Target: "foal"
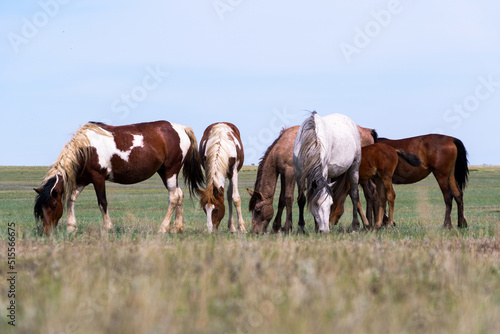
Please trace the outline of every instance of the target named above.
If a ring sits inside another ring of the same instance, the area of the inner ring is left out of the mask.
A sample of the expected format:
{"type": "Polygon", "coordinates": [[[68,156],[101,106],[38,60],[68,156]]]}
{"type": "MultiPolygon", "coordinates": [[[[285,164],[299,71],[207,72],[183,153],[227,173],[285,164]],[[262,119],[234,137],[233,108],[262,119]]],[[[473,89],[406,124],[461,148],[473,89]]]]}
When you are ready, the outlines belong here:
{"type": "MultiPolygon", "coordinates": [[[[392,179],[400,157],[407,163],[416,167],[421,165],[420,159],[414,155],[399,149],[395,149],[388,145],[381,143],[376,143],[368,146],[362,147],[362,157],[359,169],[359,185],[366,186],[371,180],[375,183],[378,197],[371,199],[378,205],[374,205],[376,221],[374,226],[378,229],[382,227],[386,202],[389,201],[389,212],[388,225],[395,226],[393,220],[394,206],[396,195],[392,183],[392,179]]],[[[338,202],[333,204],[330,219],[330,224],[336,225],[343,212],[343,207],[350,185],[346,184],[344,189],[345,195],[339,198],[338,202]]],[[[362,207],[359,201],[357,205],[358,210],[366,227],[373,227],[372,213],[367,211],[368,219],[364,218],[362,207]]]]}
{"type": "Polygon", "coordinates": [[[236,231],[233,221],[232,210],[233,201],[236,208],[239,228],[241,232],[246,233],[241,210],[241,199],[238,190],[238,173],[243,165],[244,159],[243,145],[240,138],[240,133],[237,127],[230,123],[222,122],[209,125],[204,133],[200,143],[200,154],[203,168],[205,169],[207,187],[203,190],[197,189],[201,195],[200,204],[207,216],[207,229],[210,234],[213,230],[213,226],[217,230],[219,225],[225,214],[224,197],[224,186],[226,176],[229,180],[229,184],[227,192],[229,214],[228,227],[231,233],[236,231]]]}

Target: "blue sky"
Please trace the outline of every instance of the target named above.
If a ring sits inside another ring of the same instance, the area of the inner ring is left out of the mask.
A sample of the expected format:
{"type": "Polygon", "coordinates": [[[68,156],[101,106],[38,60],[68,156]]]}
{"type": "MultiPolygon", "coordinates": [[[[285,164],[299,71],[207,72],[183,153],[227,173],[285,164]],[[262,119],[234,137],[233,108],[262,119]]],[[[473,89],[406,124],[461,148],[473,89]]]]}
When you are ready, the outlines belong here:
{"type": "Polygon", "coordinates": [[[2,118],[0,165],[50,165],[76,129],[88,121],[103,121],[116,125],[163,119],[193,127],[199,140],[206,126],[217,121],[231,121],[241,129],[248,164],[255,163],[284,126],[300,124],[312,109],[321,114],[344,113],[362,126],[376,128],[382,137],[399,138],[437,132],[461,138],[468,150],[470,164],[500,164],[500,146],[498,138],[500,114],[500,3],[491,0],[397,1],[285,1],[243,0],[121,1],[29,0],[23,1],[3,1],[0,5],[0,107],[2,118]]]}

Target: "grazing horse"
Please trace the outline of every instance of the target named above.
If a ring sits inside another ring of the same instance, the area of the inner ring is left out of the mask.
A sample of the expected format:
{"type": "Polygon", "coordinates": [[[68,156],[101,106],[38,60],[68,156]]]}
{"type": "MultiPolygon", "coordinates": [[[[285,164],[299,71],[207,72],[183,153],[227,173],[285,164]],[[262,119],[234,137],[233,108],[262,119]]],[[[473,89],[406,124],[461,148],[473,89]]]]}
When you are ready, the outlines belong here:
{"type": "MultiPolygon", "coordinates": [[[[394,206],[396,195],[392,183],[393,174],[397,167],[399,161],[398,156],[409,164],[416,167],[421,165],[420,159],[416,156],[400,149],[395,149],[388,145],[381,143],[377,143],[362,147],[362,157],[359,169],[359,184],[365,187],[370,180],[375,182],[378,199],[372,199],[378,204],[375,208],[375,219],[376,217],[375,227],[378,229],[382,227],[385,207],[388,200],[389,204],[389,212],[388,225],[393,226],[395,225],[393,221],[394,206]]],[[[330,219],[330,225],[336,225],[342,215],[345,198],[351,184],[346,184],[345,195],[339,198],[340,202],[333,204],[330,219]]],[[[373,216],[372,212],[367,212],[368,219],[365,219],[360,202],[358,202],[357,208],[362,218],[363,222],[367,222],[366,227],[373,227],[373,216]]]]}
{"type": "MultiPolygon", "coordinates": [[[[319,227],[319,232],[328,232],[331,206],[338,196],[342,196],[341,192],[336,190],[342,189],[344,183],[358,184],[358,171],[361,160],[361,149],[360,136],[355,123],[345,115],[334,114],[323,117],[318,116],[315,111],[302,124],[298,131],[294,145],[293,156],[294,173],[299,190],[306,191],[308,207],[319,227]],[[328,183],[330,179],[334,180],[332,186],[328,183]]],[[[350,196],[353,203],[353,218],[352,225],[354,229],[359,229],[359,222],[356,209],[359,198],[358,187],[350,187],[350,196]]]]}
{"type": "Polygon", "coordinates": [[[170,232],[170,224],[175,210],[175,220],[174,231],[183,232],[183,192],[178,185],[178,175],[181,168],[191,193],[203,182],[203,172],[200,166],[200,158],[197,148],[197,141],[191,128],[165,121],[152,122],[120,126],[112,126],[100,123],[90,122],[80,128],[62,150],[59,157],[49,170],[41,187],[34,190],[38,193],[34,209],[35,219],[43,221],[43,232],[48,235],[56,226],[63,213],[63,203],[67,200],[67,229],[69,233],[76,231],[77,227],[74,211],[75,200],[84,188],[92,182],[96,193],[99,207],[102,214],[104,230],[111,231],[113,227],[108,213],[105,189],[105,181],[107,180],[121,184],[133,184],[150,178],[153,174],[158,173],[169,192],[169,204],[166,216],[158,232],[170,232]]]}
{"type": "MultiPolygon", "coordinates": [[[[252,229],[254,233],[264,233],[273,217],[274,213],[273,203],[278,177],[280,177],[281,189],[278,206],[278,210],[273,223],[271,233],[276,233],[280,231],[287,233],[291,231],[293,223],[292,216],[293,197],[295,186],[295,179],[293,169],[293,148],[299,125],[294,127],[283,129],[278,137],[265,152],[259,163],[256,180],[253,191],[247,188],[247,190],[250,195],[249,209],[252,213],[252,229]],[[284,228],[282,227],[281,220],[283,211],[286,206],[286,216],[284,228]]],[[[374,129],[365,128],[358,125],[357,127],[360,134],[361,142],[362,146],[373,144],[378,136],[374,129]]],[[[303,213],[304,212],[305,200],[302,193],[299,193],[299,226],[302,232],[305,224],[303,213]]]]}
{"type": "Polygon", "coordinates": [[[202,164],[205,170],[206,178],[206,186],[205,190],[198,189],[201,195],[200,203],[207,216],[207,229],[210,234],[213,230],[213,225],[217,231],[219,225],[225,214],[224,197],[224,186],[226,176],[229,180],[229,184],[227,192],[229,214],[228,227],[231,232],[236,231],[233,221],[232,208],[233,202],[236,208],[239,228],[241,232],[246,232],[241,210],[241,200],[238,189],[238,173],[243,165],[244,159],[244,154],[242,142],[240,138],[240,133],[237,127],[230,123],[223,122],[219,123],[215,123],[207,127],[200,142],[200,153],[202,164]]]}
{"type": "MultiPolygon", "coordinates": [[[[252,213],[252,231],[255,233],[264,233],[273,216],[274,212],[273,203],[278,177],[281,176],[281,189],[277,213],[272,228],[272,233],[276,233],[282,230],[281,219],[284,208],[287,210],[285,224],[283,231],[287,234],[292,228],[292,209],[295,184],[295,180],[293,168],[293,147],[299,126],[295,126],[281,131],[280,135],[266,151],[260,161],[255,182],[254,191],[247,188],[247,190],[251,196],[249,204],[249,209],[252,213]]],[[[299,220],[303,220],[304,203],[299,206],[300,216],[299,220]]]]}
{"type": "Polygon", "coordinates": [[[393,180],[394,184],[408,184],[417,182],[423,179],[432,173],[436,179],[442,192],[446,206],[444,225],[445,228],[452,228],[451,214],[453,199],[456,201],[458,209],[458,228],[467,228],[467,222],[464,215],[463,192],[467,184],[469,171],[468,167],[467,152],[463,143],[459,139],[448,136],[436,134],[430,134],[421,136],[397,140],[393,140],[382,138],[377,140],[398,149],[402,149],[417,156],[422,161],[422,165],[417,167],[411,165],[401,160],[394,173],[393,180]]]}

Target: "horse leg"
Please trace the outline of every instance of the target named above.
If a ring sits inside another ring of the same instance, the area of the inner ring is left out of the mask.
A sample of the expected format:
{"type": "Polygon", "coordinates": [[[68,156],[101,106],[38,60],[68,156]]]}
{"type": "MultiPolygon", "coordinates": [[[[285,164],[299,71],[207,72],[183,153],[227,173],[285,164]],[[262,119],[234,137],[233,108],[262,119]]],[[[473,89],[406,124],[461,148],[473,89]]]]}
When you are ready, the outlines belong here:
{"type": "Polygon", "coordinates": [[[164,183],[164,184],[168,190],[168,198],[169,202],[168,206],[167,213],[162,223],[158,232],[163,233],[170,232],[170,226],[173,215],[179,201],[177,189],[178,188],[177,179],[177,174],[173,175],[167,180],[164,172],[158,172],[164,183]]]}
{"type": "Polygon", "coordinates": [[[293,220],[292,221],[293,199],[295,181],[293,173],[293,168],[290,173],[285,174],[281,181],[285,187],[282,186],[282,190],[285,194],[286,217],[285,221],[284,232],[289,234],[292,230],[293,220]]]}
{"type": "Polygon", "coordinates": [[[67,230],[68,234],[77,231],[77,225],[74,210],[75,202],[77,198],[81,192],[86,187],[84,186],[79,186],[81,187],[77,187],[69,197],[67,201],[67,230]]]}
{"type": "Polygon", "coordinates": [[[362,202],[358,201],[357,209],[359,214],[360,214],[361,218],[363,222],[363,224],[365,228],[369,228],[370,226],[367,218],[364,212],[363,213],[363,208],[361,203],[362,202]]]}
{"type": "Polygon", "coordinates": [[[462,189],[459,188],[455,178],[454,175],[454,170],[451,171],[451,172],[449,181],[451,193],[457,204],[458,218],[458,227],[461,228],[467,228],[467,221],[464,215],[464,210],[463,193],[462,189]]]}
{"type": "Polygon", "coordinates": [[[281,190],[278,204],[278,208],[273,224],[271,233],[275,234],[282,230],[282,225],[281,223],[282,215],[285,205],[285,186],[283,182],[283,175],[281,178],[281,190]]]}
{"type": "Polygon", "coordinates": [[[107,202],[105,188],[105,180],[103,176],[98,178],[94,178],[93,181],[94,189],[96,193],[99,208],[101,212],[103,219],[103,223],[102,227],[104,231],[109,232],[113,230],[113,225],[109,216],[107,208],[107,202]]]}
{"type": "Polygon", "coordinates": [[[183,208],[183,204],[184,194],[181,188],[177,187],[175,191],[177,192],[176,197],[177,195],[177,204],[175,212],[175,216],[174,227],[172,231],[172,232],[183,233],[184,229],[183,208]]]}
{"type": "MultiPolygon", "coordinates": [[[[394,220],[394,208],[396,196],[392,183],[392,177],[387,177],[382,181],[384,181],[384,185],[386,192],[386,199],[388,200],[389,208],[389,216],[388,225],[391,226],[395,226],[394,220]]],[[[384,206],[385,208],[385,203],[384,206]]]]}
{"type": "Polygon", "coordinates": [[[230,178],[227,191],[228,205],[228,227],[229,231],[233,233],[236,232],[236,229],[233,222],[233,207],[232,209],[233,201],[233,186],[234,186],[231,179],[230,178]]]}
{"type": "MultiPolygon", "coordinates": [[[[370,224],[364,212],[363,213],[363,208],[361,202],[358,197],[357,210],[361,217],[364,227],[367,228],[371,225],[370,224]]],[[[365,182],[363,185],[362,183],[363,190],[365,185],[366,186],[365,182]]]]}
{"type": "Polygon", "coordinates": [[[229,218],[228,226],[231,232],[235,232],[233,221],[232,212],[232,202],[236,208],[239,229],[242,233],[246,233],[246,230],[242,214],[241,205],[241,198],[239,194],[238,187],[238,172],[235,167],[233,175],[229,182],[228,190],[228,194],[229,218]]]}
{"type": "Polygon", "coordinates": [[[351,186],[350,189],[350,196],[352,201],[353,209],[353,215],[352,228],[355,230],[359,230],[360,224],[357,215],[357,207],[359,200],[359,192],[358,188],[359,174],[358,168],[354,168],[352,165],[348,172],[349,174],[349,178],[351,186]]]}
{"type": "Polygon", "coordinates": [[[374,225],[374,219],[376,216],[376,205],[378,205],[378,203],[376,203],[376,189],[375,185],[372,180],[367,181],[369,182],[364,183],[361,185],[362,187],[366,202],[366,215],[368,223],[368,226],[371,227],[374,225]]]}
{"type": "Polygon", "coordinates": [[[386,205],[387,200],[386,191],[383,181],[379,178],[377,177],[375,182],[378,195],[378,205],[376,219],[375,227],[376,229],[380,229],[382,227],[384,218],[384,213],[386,205]]]}
{"type": "Polygon", "coordinates": [[[449,185],[449,177],[443,173],[433,172],[434,175],[438,183],[443,195],[446,207],[444,224],[444,227],[449,229],[452,227],[451,218],[451,214],[453,202],[453,197],[449,185]]]}
{"type": "Polygon", "coordinates": [[[297,202],[299,207],[299,211],[298,232],[300,233],[305,233],[305,227],[304,210],[306,203],[306,198],[304,192],[298,186],[298,193],[297,202]]]}
{"type": "Polygon", "coordinates": [[[341,198],[337,200],[334,200],[334,202],[331,208],[331,214],[330,212],[329,222],[330,226],[334,226],[337,224],[344,212],[344,205],[347,194],[344,195],[346,196],[341,196],[341,198]]]}

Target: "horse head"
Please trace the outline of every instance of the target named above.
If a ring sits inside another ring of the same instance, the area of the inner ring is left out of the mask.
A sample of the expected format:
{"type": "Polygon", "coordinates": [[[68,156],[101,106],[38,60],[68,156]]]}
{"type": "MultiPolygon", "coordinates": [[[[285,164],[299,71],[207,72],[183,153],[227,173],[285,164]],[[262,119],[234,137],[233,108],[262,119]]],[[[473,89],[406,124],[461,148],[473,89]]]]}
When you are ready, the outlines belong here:
{"type": "Polygon", "coordinates": [[[274,214],[274,210],[273,208],[272,201],[265,199],[261,193],[257,191],[253,191],[247,188],[247,190],[251,197],[249,205],[249,209],[252,213],[252,231],[257,234],[264,233],[266,230],[274,214]]]}
{"type": "Polygon", "coordinates": [[[41,229],[37,224],[40,233],[41,232],[47,235],[51,232],[52,229],[56,227],[63,213],[63,205],[62,201],[64,190],[64,182],[63,177],[59,174],[57,174],[46,181],[40,188],[34,189],[37,194],[38,194],[35,201],[34,214],[37,222],[42,221],[41,229]]]}
{"type": "Polygon", "coordinates": [[[201,196],[200,203],[203,209],[207,216],[207,227],[209,232],[212,232],[212,227],[215,226],[215,230],[217,230],[219,226],[221,221],[224,217],[225,213],[224,196],[224,190],[222,187],[218,188],[213,184],[208,186],[205,190],[197,189],[201,196]]]}
{"type": "Polygon", "coordinates": [[[328,188],[324,187],[317,190],[318,192],[310,204],[310,211],[314,218],[317,227],[319,232],[329,232],[329,224],[331,209],[333,202],[333,198],[331,192],[328,188]]]}

